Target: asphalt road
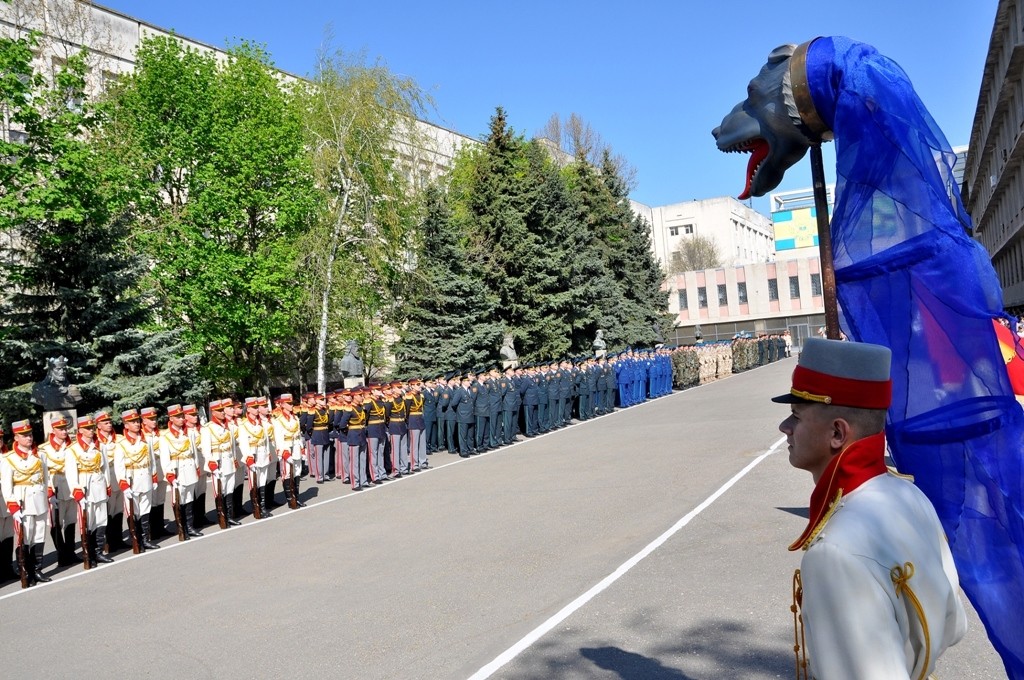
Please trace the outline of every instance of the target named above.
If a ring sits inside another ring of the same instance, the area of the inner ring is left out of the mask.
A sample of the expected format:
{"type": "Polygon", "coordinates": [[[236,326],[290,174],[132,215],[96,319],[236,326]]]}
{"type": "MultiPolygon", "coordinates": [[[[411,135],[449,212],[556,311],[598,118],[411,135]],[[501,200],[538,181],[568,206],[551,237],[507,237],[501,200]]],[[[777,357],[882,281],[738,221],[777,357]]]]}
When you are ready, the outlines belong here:
{"type": "MultiPolygon", "coordinates": [[[[163,548],[85,572],[78,567],[54,571],[55,582],[21,591],[16,582],[0,588],[3,677],[290,678],[585,678],[666,679],[794,677],[791,578],[800,556],[785,549],[804,527],[811,477],[789,467],[777,427],[787,408],[767,401],[786,387],[794,360],[787,360],[469,459],[442,453],[431,456],[432,470],[356,494],[336,482],[304,486],[310,506],[225,531],[207,529],[205,537],[184,543],[165,539],[163,548]]],[[[1006,677],[972,610],[969,636],[945,655],[936,673],[941,679],[1006,677]]]]}

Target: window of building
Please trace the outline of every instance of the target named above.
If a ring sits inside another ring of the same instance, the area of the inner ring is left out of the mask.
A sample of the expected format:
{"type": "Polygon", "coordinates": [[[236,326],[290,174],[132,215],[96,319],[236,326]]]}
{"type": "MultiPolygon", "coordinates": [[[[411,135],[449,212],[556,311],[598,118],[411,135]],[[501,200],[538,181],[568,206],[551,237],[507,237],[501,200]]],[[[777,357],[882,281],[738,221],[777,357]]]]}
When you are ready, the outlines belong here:
{"type": "Polygon", "coordinates": [[[687,225],[683,225],[683,233],[687,235],[692,235],[694,232],[694,225],[692,224],[685,224],[687,225]]]}
{"type": "Polygon", "coordinates": [[[778,284],[777,279],[773,278],[768,280],[768,299],[771,301],[776,301],[779,299],[778,284]]]}
{"type": "Polygon", "coordinates": [[[812,273],[811,276],[811,295],[817,297],[822,295],[822,289],[821,278],[820,274],[812,273]]]}
{"type": "Polygon", "coordinates": [[[727,291],[726,285],[722,284],[717,285],[718,299],[719,306],[728,306],[727,291]]]}
{"type": "Polygon", "coordinates": [[[738,300],[739,304],[747,304],[748,300],[747,295],[747,288],[745,282],[738,282],[737,284],[738,300]]]}
{"type": "Polygon", "coordinates": [[[679,309],[680,311],[688,309],[687,290],[679,290],[678,295],[679,309]]]}
{"type": "Polygon", "coordinates": [[[708,304],[707,296],[707,292],[705,287],[698,287],[698,303],[700,308],[707,308],[708,304]]]}
{"type": "Polygon", "coordinates": [[[672,236],[678,236],[679,234],[679,227],[677,226],[671,226],[673,227],[669,227],[669,235],[672,236]]]}
{"type": "Polygon", "coordinates": [[[797,299],[800,297],[800,293],[799,276],[789,276],[790,299],[797,299]]]}

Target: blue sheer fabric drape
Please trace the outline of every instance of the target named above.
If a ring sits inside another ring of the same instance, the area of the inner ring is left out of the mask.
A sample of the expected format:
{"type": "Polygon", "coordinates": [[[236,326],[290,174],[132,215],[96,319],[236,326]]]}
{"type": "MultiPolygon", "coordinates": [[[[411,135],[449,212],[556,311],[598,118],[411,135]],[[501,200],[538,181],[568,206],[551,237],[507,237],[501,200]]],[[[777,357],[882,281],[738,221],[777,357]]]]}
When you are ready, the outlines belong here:
{"type": "Polygon", "coordinates": [[[854,340],[884,344],[892,349],[893,403],[888,414],[887,434],[893,461],[930,497],[946,529],[964,590],[980,614],[1011,678],[1024,678],[1024,628],[1020,614],[1024,603],[1024,525],[1022,521],[1024,416],[1012,392],[991,320],[1002,313],[1001,289],[985,250],[965,232],[971,225],[951,173],[955,156],[901,68],[870,46],[839,37],[817,39],[808,50],[808,79],[819,116],[834,132],[837,160],[836,200],[831,228],[839,302],[845,331],[854,340]]]}

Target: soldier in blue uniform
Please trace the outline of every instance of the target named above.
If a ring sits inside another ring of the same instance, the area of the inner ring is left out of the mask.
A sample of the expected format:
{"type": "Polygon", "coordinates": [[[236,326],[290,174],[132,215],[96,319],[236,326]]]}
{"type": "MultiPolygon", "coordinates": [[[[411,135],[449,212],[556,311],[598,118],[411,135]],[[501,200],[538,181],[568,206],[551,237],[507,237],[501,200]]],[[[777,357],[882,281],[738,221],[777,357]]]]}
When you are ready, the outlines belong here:
{"type": "Polygon", "coordinates": [[[466,458],[476,453],[473,428],[474,428],[476,401],[479,389],[472,379],[471,374],[467,373],[461,377],[461,384],[453,388],[453,394],[450,407],[455,413],[458,426],[458,449],[460,457],[466,458]]]}
{"type": "Polygon", "coordinates": [[[438,451],[439,444],[438,427],[439,420],[438,415],[438,400],[439,392],[437,382],[438,378],[434,377],[425,382],[421,391],[423,402],[424,435],[424,443],[427,455],[431,455],[438,451]]]}

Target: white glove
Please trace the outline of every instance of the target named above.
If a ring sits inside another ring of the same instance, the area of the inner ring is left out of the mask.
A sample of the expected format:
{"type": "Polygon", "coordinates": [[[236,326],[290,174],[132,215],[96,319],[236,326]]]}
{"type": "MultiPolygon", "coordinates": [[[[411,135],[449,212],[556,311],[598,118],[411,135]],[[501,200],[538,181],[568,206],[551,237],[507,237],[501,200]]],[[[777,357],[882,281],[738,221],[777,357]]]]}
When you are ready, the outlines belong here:
{"type": "Polygon", "coordinates": [[[54,496],[50,496],[48,499],[49,504],[55,509],[59,508],[58,507],[58,500],[55,494],[54,496]]]}
{"type": "Polygon", "coordinates": [[[134,499],[133,498],[133,493],[131,487],[127,488],[123,492],[124,497],[130,500],[134,499]]]}
{"type": "Polygon", "coordinates": [[[19,524],[22,522],[23,514],[21,510],[18,510],[13,513],[12,517],[14,522],[19,524]]]}
{"type": "Polygon", "coordinates": [[[152,489],[154,492],[158,490],[159,488],[159,484],[158,482],[154,482],[152,486],[152,489]]]}

